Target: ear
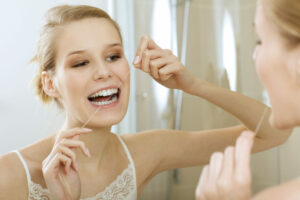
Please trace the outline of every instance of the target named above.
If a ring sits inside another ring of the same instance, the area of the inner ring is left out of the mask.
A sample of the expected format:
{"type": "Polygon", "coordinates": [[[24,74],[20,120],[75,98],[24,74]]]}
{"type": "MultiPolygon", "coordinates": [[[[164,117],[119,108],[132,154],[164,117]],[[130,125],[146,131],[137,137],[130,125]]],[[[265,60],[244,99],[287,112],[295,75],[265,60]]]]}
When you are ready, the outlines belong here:
{"type": "Polygon", "coordinates": [[[53,78],[54,77],[50,76],[49,72],[43,71],[41,75],[41,78],[44,92],[49,96],[58,98],[59,96],[59,94],[56,88],[54,83],[53,78]]]}

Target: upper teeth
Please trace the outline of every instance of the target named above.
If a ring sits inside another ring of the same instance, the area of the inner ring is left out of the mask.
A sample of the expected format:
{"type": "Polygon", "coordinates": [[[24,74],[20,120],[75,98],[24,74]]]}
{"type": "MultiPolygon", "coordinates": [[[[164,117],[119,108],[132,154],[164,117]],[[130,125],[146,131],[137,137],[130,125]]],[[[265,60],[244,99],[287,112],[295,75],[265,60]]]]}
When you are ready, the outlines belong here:
{"type": "Polygon", "coordinates": [[[109,89],[105,90],[102,90],[88,97],[92,98],[95,98],[101,96],[108,96],[118,93],[118,89],[109,89]]]}

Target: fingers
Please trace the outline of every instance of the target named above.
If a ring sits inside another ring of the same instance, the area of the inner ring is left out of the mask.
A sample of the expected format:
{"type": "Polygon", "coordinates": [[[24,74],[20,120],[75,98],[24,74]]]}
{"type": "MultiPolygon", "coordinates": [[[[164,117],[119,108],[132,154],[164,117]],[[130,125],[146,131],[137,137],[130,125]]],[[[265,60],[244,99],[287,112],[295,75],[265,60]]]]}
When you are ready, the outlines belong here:
{"type": "Polygon", "coordinates": [[[88,133],[92,131],[91,129],[85,128],[74,128],[69,130],[63,131],[61,131],[58,135],[56,139],[56,142],[58,142],[63,139],[65,138],[69,138],[82,134],[88,133]]]}
{"type": "Polygon", "coordinates": [[[246,199],[251,196],[251,185],[250,162],[251,150],[253,145],[255,133],[248,131],[244,131],[241,135],[237,140],[235,147],[230,146],[225,149],[224,153],[214,153],[211,158],[209,166],[204,168],[197,187],[196,192],[196,200],[225,199],[246,199]]]}
{"type": "Polygon", "coordinates": [[[46,173],[52,173],[56,174],[58,173],[60,168],[64,168],[65,174],[69,171],[71,166],[76,171],[78,171],[78,164],[76,156],[74,149],[79,148],[87,157],[91,157],[91,155],[89,151],[84,142],[83,142],[79,140],[79,136],[80,134],[84,134],[92,131],[91,129],[74,128],[69,130],[60,132],[56,139],[56,141],[51,152],[48,156],[43,162],[43,172],[46,173]]]}
{"type": "Polygon", "coordinates": [[[159,69],[158,74],[159,72],[159,76],[162,81],[166,81],[168,79],[174,75],[172,74],[174,74],[178,73],[181,69],[179,65],[168,65],[170,66],[159,69]]]}
{"type": "Polygon", "coordinates": [[[91,155],[89,151],[84,142],[77,140],[63,139],[65,140],[61,141],[60,145],[63,146],[70,148],[80,148],[83,153],[88,157],[91,157],[91,155]]]}
{"type": "Polygon", "coordinates": [[[149,70],[149,65],[151,57],[151,53],[148,51],[144,51],[142,54],[141,67],[142,65],[141,69],[145,72],[147,73],[151,72],[149,70]]]}
{"type": "Polygon", "coordinates": [[[211,156],[209,168],[209,183],[213,184],[214,183],[218,180],[219,176],[223,163],[223,154],[219,152],[215,153],[211,156]]]}
{"type": "Polygon", "coordinates": [[[234,147],[230,146],[231,147],[227,147],[224,152],[224,156],[223,167],[221,171],[220,178],[221,179],[227,179],[232,176],[235,165],[234,161],[235,151],[234,147]]]}
{"type": "Polygon", "coordinates": [[[223,154],[219,152],[215,152],[211,157],[209,166],[205,166],[202,171],[202,172],[196,191],[196,199],[198,200],[202,200],[217,199],[219,195],[218,192],[216,183],[217,183],[221,169],[222,169],[223,161],[223,154]]]}
{"type": "Polygon", "coordinates": [[[172,64],[176,58],[175,59],[173,55],[171,56],[165,57],[154,59],[156,60],[151,60],[149,65],[150,71],[151,76],[157,79],[161,78],[165,76],[173,73],[175,68],[174,67],[170,68],[172,66],[177,66],[172,64]],[[169,69],[166,69],[167,68],[169,69]]]}
{"type": "Polygon", "coordinates": [[[149,72],[149,68],[150,60],[152,61],[159,58],[171,56],[172,54],[169,50],[159,49],[152,49],[154,50],[145,49],[141,54],[141,59],[139,63],[134,66],[144,71],[145,72],[149,72]]]}
{"type": "MultiPolygon", "coordinates": [[[[72,163],[72,167],[77,171],[78,170],[75,164],[76,160],[76,154],[70,149],[64,146],[61,146],[60,148],[60,152],[54,155],[61,155],[69,159],[70,163],[71,165],[72,163]]],[[[65,164],[63,161],[62,163],[65,165],[65,164]]]]}
{"type": "Polygon", "coordinates": [[[73,168],[77,171],[78,171],[78,167],[76,165],[76,161],[77,161],[75,152],[71,149],[78,148],[80,148],[83,153],[88,157],[91,157],[91,155],[88,149],[84,143],[85,142],[73,140],[69,140],[65,139],[59,143],[57,147],[55,147],[54,153],[57,152],[61,153],[61,154],[65,155],[71,159],[73,168]]]}
{"type": "Polygon", "coordinates": [[[149,50],[156,49],[160,49],[160,47],[148,36],[145,35],[141,37],[140,43],[137,50],[135,59],[133,63],[135,65],[139,64],[140,60],[141,62],[143,52],[147,49],[149,50]]]}
{"type": "Polygon", "coordinates": [[[196,200],[205,200],[205,198],[204,194],[206,185],[208,181],[209,175],[209,167],[207,165],[202,169],[202,173],[199,180],[198,185],[195,192],[196,200]]]}
{"type": "MultiPolygon", "coordinates": [[[[88,157],[91,157],[90,153],[84,142],[78,140],[66,139],[65,139],[60,142],[56,144],[55,145],[52,151],[49,156],[51,157],[55,157],[56,154],[61,154],[71,159],[73,168],[77,171],[78,169],[76,165],[76,155],[74,151],[75,148],[80,148],[83,153],[88,157]]],[[[63,165],[65,164],[63,163],[62,163],[63,165]]]]}
{"type": "Polygon", "coordinates": [[[147,50],[142,53],[142,58],[140,64],[139,64],[135,66],[139,68],[146,73],[149,73],[153,78],[157,79],[166,80],[172,76],[175,73],[181,70],[181,64],[177,57],[173,55],[171,51],[162,49],[160,50],[154,49],[156,50],[147,50]]]}
{"type": "Polygon", "coordinates": [[[249,131],[244,131],[241,135],[237,140],[236,145],[235,157],[236,163],[236,175],[237,177],[241,177],[250,176],[250,164],[251,150],[254,142],[254,138],[255,134],[253,132],[249,131]]]}
{"type": "Polygon", "coordinates": [[[47,162],[43,162],[43,165],[42,170],[45,178],[49,178],[47,177],[53,178],[50,176],[53,176],[57,178],[55,175],[57,175],[61,167],[61,164],[63,164],[63,166],[65,173],[69,173],[67,172],[71,169],[70,168],[72,162],[71,159],[67,156],[60,153],[58,153],[54,155],[54,156],[47,160],[44,160],[47,162]]]}

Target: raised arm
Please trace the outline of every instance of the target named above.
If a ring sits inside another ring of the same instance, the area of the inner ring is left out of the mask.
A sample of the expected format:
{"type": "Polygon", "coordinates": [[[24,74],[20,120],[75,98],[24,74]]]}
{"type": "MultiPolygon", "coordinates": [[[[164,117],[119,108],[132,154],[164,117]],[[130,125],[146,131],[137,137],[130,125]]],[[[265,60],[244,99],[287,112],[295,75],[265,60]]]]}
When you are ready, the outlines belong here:
{"type": "Polygon", "coordinates": [[[196,78],[194,84],[186,91],[189,93],[207,100],[212,103],[220,107],[234,116],[241,122],[243,127],[254,132],[263,114],[265,114],[263,120],[259,129],[256,135],[255,144],[252,152],[258,152],[282,144],[290,135],[292,130],[279,130],[272,128],[269,122],[269,117],[272,112],[270,108],[263,104],[253,99],[239,93],[230,91],[230,90],[222,88],[196,78]]]}
{"type": "MultiPolygon", "coordinates": [[[[148,156],[156,164],[155,173],[170,169],[204,164],[208,163],[211,154],[216,151],[223,151],[227,145],[234,145],[235,141],[242,131],[247,129],[254,131],[263,113],[267,106],[253,99],[238,93],[211,84],[199,79],[188,71],[171,51],[162,49],[158,46],[148,37],[143,37],[139,46],[137,53],[137,57],[134,62],[135,67],[149,74],[158,82],[166,87],[180,89],[187,93],[203,98],[228,112],[240,120],[242,124],[238,126],[214,130],[188,132],[190,131],[156,130],[150,131],[145,134],[136,135],[137,141],[134,148],[139,149],[152,149],[148,156]]],[[[276,130],[271,127],[268,119],[271,111],[269,107],[260,128],[255,138],[253,151],[257,152],[265,150],[283,143],[291,134],[291,130],[281,131],[276,130]]]]}

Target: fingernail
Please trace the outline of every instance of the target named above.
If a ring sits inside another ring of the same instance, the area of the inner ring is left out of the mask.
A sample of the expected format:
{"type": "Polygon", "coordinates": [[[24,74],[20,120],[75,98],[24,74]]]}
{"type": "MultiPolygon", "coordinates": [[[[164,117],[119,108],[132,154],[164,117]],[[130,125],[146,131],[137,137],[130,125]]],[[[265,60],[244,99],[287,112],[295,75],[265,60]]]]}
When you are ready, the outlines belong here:
{"type": "Polygon", "coordinates": [[[89,156],[87,157],[91,157],[91,155],[87,147],[85,148],[86,154],[89,156]]]}
{"type": "Polygon", "coordinates": [[[137,64],[140,62],[140,56],[136,56],[133,63],[134,64],[136,65],[137,64]]]}

